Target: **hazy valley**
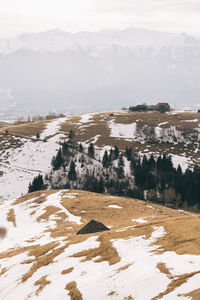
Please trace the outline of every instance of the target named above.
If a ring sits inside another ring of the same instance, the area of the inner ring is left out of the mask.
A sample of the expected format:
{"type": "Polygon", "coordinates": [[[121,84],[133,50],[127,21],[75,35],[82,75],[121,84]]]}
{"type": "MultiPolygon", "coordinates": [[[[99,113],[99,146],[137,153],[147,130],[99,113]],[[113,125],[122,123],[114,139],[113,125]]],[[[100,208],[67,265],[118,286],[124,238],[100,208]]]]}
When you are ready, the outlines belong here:
{"type": "Polygon", "coordinates": [[[117,109],[132,104],[147,102],[148,103],[166,101],[176,108],[183,108],[190,105],[194,110],[199,104],[200,38],[183,34],[175,34],[135,28],[129,28],[125,30],[105,30],[98,32],[81,32],[74,34],[59,30],[55,30],[38,33],[27,33],[11,38],[0,38],[0,100],[1,106],[0,111],[2,119],[15,119],[21,116],[25,116],[52,111],[61,112],[67,114],[76,114],[117,109]]]}

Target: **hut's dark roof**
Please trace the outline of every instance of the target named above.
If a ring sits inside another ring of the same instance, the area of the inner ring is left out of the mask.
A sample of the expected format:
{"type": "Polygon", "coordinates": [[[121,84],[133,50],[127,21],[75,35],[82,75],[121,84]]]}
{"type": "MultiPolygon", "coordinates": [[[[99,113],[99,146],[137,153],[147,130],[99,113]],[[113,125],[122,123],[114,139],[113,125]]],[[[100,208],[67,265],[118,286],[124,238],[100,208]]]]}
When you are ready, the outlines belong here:
{"type": "Polygon", "coordinates": [[[110,229],[106,227],[103,223],[93,220],[92,220],[81,229],[76,233],[79,234],[86,234],[98,232],[107,231],[110,229]]]}

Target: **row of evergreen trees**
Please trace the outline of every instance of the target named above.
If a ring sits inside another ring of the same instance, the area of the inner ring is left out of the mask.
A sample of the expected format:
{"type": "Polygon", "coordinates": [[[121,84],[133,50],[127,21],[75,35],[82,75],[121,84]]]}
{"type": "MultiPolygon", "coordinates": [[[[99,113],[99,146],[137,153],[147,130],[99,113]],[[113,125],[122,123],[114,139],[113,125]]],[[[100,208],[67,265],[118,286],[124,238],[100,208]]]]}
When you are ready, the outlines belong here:
{"type": "Polygon", "coordinates": [[[159,156],[156,161],[152,154],[149,159],[145,156],[141,159],[131,159],[131,171],[135,178],[135,183],[138,189],[144,194],[144,191],[150,191],[149,194],[147,192],[147,198],[152,201],[157,201],[164,204],[168,203],[167,204],[178,207],[192,207],[200,205],[200,169],[198,166],[194,166],[193,170],[187,169],[183,174],[180,164],[177,169],[173,166],[171,156],[167,156],[164,154],[163,156],[159,156]]]}
{"type": "MultiPolygon", "coordinates": [[[[85,156],[89,157],[91,160],[95,159],[95,149],[93,144],[89,145],[88,149],[84,150],[81,144],[75,146],[68,141],[62,144],[56,155],[52,160],[52,168],[54,172],[62,168],[63,172],[62,174],[65,178],[65,183],[57,186],[51,185],[54,188],[80,188],[91,191],[101,193],[107,193],[116,195],[133,197],[147,200],[169,205],[175,207],[196,207],[200,206],[200,169],[197,165],[192,170],[188,169],[183,173],[180,166],[176,169],[173,165],[171,156],[164,155],[156,158],[152,155],[148,158],[144,155],[142,159],[136,155],[130,147],[125,149],[124,156],[120,152],[117,146],[109,151],[105,150],[101,163],[101,172],[97,174],[94,170],[90,172],[86,172],[84,178],[80,178],[79,172],[77,175],[76,158],[78,153],[82,153],[81,163],[81,167],[87,167],[85,164],[85,156]],[[126,175],[125,169],[125,156],[130,166],[129,175],[126,175]]],[[[29,186],[29,192],[45,188],[43,177],[39,174],[29,186]]],[[[94,168],[95,164],[90,161],[90,168],[94,168]]],[[[46,184],[49,184],[48,179],[46,184]]]]}

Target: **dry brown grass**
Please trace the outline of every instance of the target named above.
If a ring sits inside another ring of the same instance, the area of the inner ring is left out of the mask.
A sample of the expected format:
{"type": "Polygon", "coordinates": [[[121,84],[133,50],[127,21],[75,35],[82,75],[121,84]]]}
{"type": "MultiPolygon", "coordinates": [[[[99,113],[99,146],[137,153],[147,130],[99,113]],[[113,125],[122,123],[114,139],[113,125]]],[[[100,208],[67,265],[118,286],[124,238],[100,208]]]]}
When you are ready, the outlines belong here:
{"type": "Polygon", "coordinates": [[[0,276],[1,276],[7,272],[9,270],[7,268],[3,268],[0,272],[0,276]]]}
{"type": "Polygon", "coordinates": [[[199,233],[200,221],[200,217],[197,215],[193,216],[189,216],[185,215],[186,216],[182,216],[168,219],[167,218],[163,220],[163,225],[165,230],[167,234],[157,240],[155,244],[160,246],[160,252],[169,251],[174,251],[178,254],[189,254],[200,255],[200,238],[199,233]]]}
{"type": "Polygon", "coordinates": [[[112,265],[120,261],[121,259],[118,254],[116,250],[113,246],[109,239],[107,239],[107,236],[103,234],[100,234],[97,240],[100,242],[100,246],[97,248],[90,249],[82,251],[78,253],[76,253],[71,257],[86,257],[82,260],[84,261],[91,260],[96,257],[100,257],[94,261],[97,262],[108,261],[109,264],[112,265]]]}
{"type": "Polygon", "coordinates": [[[109,137],[110,131],[107,122],[113,120],[117,123],[125,124],[129,124],[137,122],[138,126],[143,127],[141,126],[146,125],[153,128],[157,126],[161,123],[167,122],[169,123],[161,125],[162,128],[167,128],[170,126],[174,126],[178,129],[187,132],[194,132],[200,123],[200,117],[198,113],[192,113],[188,112],[175,114],[162,114],[158,112],[142,113],[144,112],[127,112],[122,113],[118,112],[93,114],[90,122],[82,124],[79,123],[81,117],[73,117],[69,120],[62,124],[62,131],[67,132],[71,129],[75,132],[76,138],[74,139],[81,141],[89,140],[96,136],[97,134],[101,136],[97,142],[96,145],[100,147],[107,145],[111,145],[120,143],[122,147],[119,148],[124,150],[124,143],[128,143],[119,138],[115,139],[109,137]],[[188,120],[192,120],[197,118],[198,122],[183,122],[188,120]]]}
{"type": "Polygon", "coordinates": [[[0,128],[3,128],[8,126],[9,125],[8,122],[0,121],[0,128]]]}
{"type": "Polygon", "coordinates": [[[4,227],[0,227],[0,237],[1,239],[5,238],[5,237],[7,233],[7,229],[4,227]]]}
{"type": "Polygon", "coordinates": [[[121,273],[120,272],[125,270],[129,268],[131,265],[132,264],[127,264],[127,265],[120,267],[117,271],[117,273],[121,273]]]}
{"type": "Polygon", "coordinates": [[[10,134],[17,135],[21,135],[29,137],[33,137],[32,136],[36,137],[37,132],[38,133],[40,134],[45,128],[48,122],[46,121],[37,121],[35,122],[29,122],[17,125],[6,127],[5,126],[4,130],[8,130],[9,135],[10,134]]]}
{"type": "Polygon", "coordinates": [[[63,219],[57,219],[56,222],[56,227],[48,229],[47,231],[51,233],[51,237],[54,238],[61,237],[65,237],[67,238],[70,233],[71,236],[72,232],[72,229],[70,225],[71,223],[64,221],[61,220],[63,219]]]}
{"type": "Polygon", "coordinates": [[[33,203],[38,204],[39,204],[43,202],[47,200],[46,199],[47,196],[55,193],[56,192],[51,190],[51,191],[46,190],[44,191],[37,191],[33,193],[29,193],[23,196],[16,199],[13,203],[13,205],[17,205],[27,201],[28,200],[35,198],[38,198],[34,200],[33,203]]]}
{"type": "Polygon", "coordinates": [[[108,296],[112,296],[116,295],[116,292],[114,291],[110,291],[112,292],[109,292],[108,296]]]}
{"type": "Polygon", "coordinates": [[[166,274],[169,279],[172,279],[173,277],[171,274],[170,270],[167,268],[166,264],[162,263],[158,263],[156,267],[161,271],[159,272],[166,274]]]}
{"type": "Polygon", "coordinates": [[[164,296],[174,291],[175,289],[183,284],[188,281],[188,279],[194,276],[195,275],[200,273],[200,271],[195,272],[190,273],[182,275],[181,275],[172,280],[169,284],[166,290],[158,295],[159,296],[154,297],[152,300],[162,299],[164,296]]]}
{"type": "Polygon", "coordinates": [[[38,245],[37,248],[31,249],[28,254],[30,256],[35,256],[35,258],[37,258],[43,255],[44,255],[54,248],[60,244],[57,242],[50,242],[50,243],[43,245],[38,245]]]}
{"type": "Polygon", "coordinates": [[[23,261],[19,264],[27,264],[32,263],[36,260],[34,259],[29,259],[24,261],[23,261]]]}
{"type": "Polygon", "coordinates": [[[36,296],[38,296],[40,293],[45,287],[46,286],[52,283],[50,282],[52,281],[49,281],[45,278],[47,278],[47,275],[42,277],[34,283],[35,286],[39,286],[36,292],[36,296]]]}
{"type": "Polygon", "coordinates": [[[141,112],[129,112],[126,114],[116,115],[115,120],[116,123],[129,124],[130,124],[137,121],[142,125],[143,124],[154,127],[161,123],[168,122],[168,124],[164,124],[160,126],[163,128],[167,128],[171,125],[172,126],[180,126],[180,129],[191,129],[191,130],[197,127],[200,121],[200,116],[198,113],[194,113],[186,112],[174,114],[162,114],[158,112],[151,112],[147,113],[141,112]],[[185,122],[183,121],[193,120],[195,119],[199,120],[197,121],[199,122],[185,122]]]}
{"type": "Polygon", "coordinates": [[[72,267],[70,268],[69,268],[65,270],[62,271],[61,274],[64,275],[68,274],[72,272],[74,268],[72,267]]]}
{"type": "Polygon", "coordinates": [[[27,251],[37,247],[37,245],[35,245],[33,246],[21,247],[13,249],[10,249],[6,251],[0,253],[0,259],[7,258],[8,258],[19,255],[19,254],[27,252],[27,251]]]}
{"type": "Polygon", "coordinates": [[[192,144],[186,146],[182,143],[178,143],[174,147],[174,143],[154,142],[144,144],[137,141],[127,141],[126,139],[118,137],[116,138],[110,136],[110,130],[108,124],[109,121],[114,120],[115,123],[122,124],[130,124],[137,121],[137,127],[141,128],[145,125],[153,132],[155,127],[162,123],[166,122],[168,123],[159,126],[163,128],[168,128],[173,125],[177,130],[182,131],[185,135],[189,134],[198,136],[197,128],[199,127],[200,121],[200,116],[198,113],[188,112],[173,114],[162,114],[158,112],[151,112],[149,113],[124,111],[122,112],[105,113],[93,114],[90,122],[83,124],[79,123],[81,117],[73,117],[63,124],[62,130],[67,133],[71,128],[75,133],[75,141],[84,142],[82,141],[93,142],[93,138],[97,135],[100,135],[95,145],[100,148],[106,145],[114,146],[117,145],[121,151],[124,151],[126,147],[131,147],[136,152],[145,152],[148,146],[148,151],[157,155],[163,155],[164,152],[167,155],[171,154],[178,155],[183,155],[192,159],[191,166],[200,159],[199,152],[195,152],[196,146],[192,144]],[[195,119],[199,120],[196,122],[184,122],[186,121],[195,119]]]}
{"type": "Polygon", "coordinates": [[[97,135],[97,134],[102,136],[99,139],[96,144],[98,146],[102,146],[102,141],[104,145],[103,137],[105,138],[109,137],[109,130],[107,127],[107,120],[109,115],[107,113],[103,114],[94,114],[90,120],[90,122],[83,123],[79,123],[80,119],[80,117],[72,117],[72,118],[61,125],[61,130],[67,133],[69,130],[73,130],[75,134],[75,141],[79,141],[81,142],[86,141],[91,142],[93,137],[97,135]]]}
{"type": "MultiPolygon", "coordinates": [[[[82,217],[83,224],[79,225],[69,222],[65,213],[55,206],[50,206],[38,217],[38,221],[42,220],[47,221],[53,214],[56,225],[52,228],[47,228],[47,231],[51,233],[51,238],[60,237],[65,237],[64,242],[67,242],[61,247],[59,242],[53,242],[43,245],[35,245],[36,241],[32,239],[33,246],[8,250],[0,254],[0,258],[8,258],[26,252],[31,258],[21,262],[23,264],[30,264],[30,269],[20,278],[23,283],[34,274],[38,269],[54,262],[57,256],[64,252],[66,248],[73,244],[81,243],[86,240],[91,236],[96,236],[98,242],[100,243],[98,248],[88,249],[74,254],[73,257],[79,257],[83,261],[88,260],[92,260],[96,263],[106,261],[111,265],[115,264],[121,260],[117,251],[113,246],[111,241],[115,239],[128,239],[133,237],[142,236],[147,239],[153,234],[154,227],[163,226],[166,232],[164,236],[158,239],[154,244],[160,247],[154,252],[175,251],[179,254],[200,254],[200,239],[199,235],[200,219],[199,215],[195,214],[191,216],[178,211],[157,205],[151,204],[152,209],[146,205],[146,202],[133,199],[118,197],[110,197],[105,195],[81,191],[63,191],[61,203],[70,213],[82,217]],[[94,219],[103,223],[108,226],[112,226],[110,231],[81,236],[75,233],[91,219],[94,219]],[[141,224],[131,220],[146,217],[147,223],[141,224]],[[122,207],[122,209],[114,209],[107,206],[112,204],[115,204],[122,207]],[[76,193],[75,198],[67,198],[71,193],[76,193]]],[[[166,274],[171,281],[166,290],[154,299],[158,299],[184,283],[191,277],[199,272],[181,275],[177,278],[173,278],[170,273],[165,264],[160,263],[156,266],[161,272],[166,274]]],[[[16,200],[13,205],[19,205],[27,201],[27,205],[31,207],[34,205],[36,210],[40,203],[45,202],[48,195],[58,191],[42,191],[29,194],[16,200]]],[[[76,287],[72,283],[72,287],[68,286],[71,293],[70,295],[71,299],[81,299],[79,294],[76,287]]],[[[73,267],[64,270],[60,272],[64,275],[73,271],[73,267]]],[[[127,264],[116,271],[120,272],[126,269],[131,265],[127,264]]]]}
{"type": "Polygon", "coordinates": [[[199,300],[200,298],[200,289],[198,289],[196,290],[186,294],[180,295],[177,296],[182,296],[191,298],[193,300],[199,300]]]}
{"type": "Polygon", "coordinates": [[[82,295],[78,289],[77,290],[77,285],[75,281],[71,281],[73,282],[68,283],[65,288],[65,289],[69,291],[69,295],[71,299],[72,300],[81,300],[83,299],[82,295]]]}
{"type": "Polygon", "coordinates": [[[42,220],[48,221],[50,216],[53,215],[60,210],[58,207],[52,206],[48,206],[45,208],[45,212],[37,218],[37,221],[40,222],[42,220]]]}
{"type": "Polygon", "coordinates": [[[28,254],[31,256],[34,255],[35,257],[35,261],[33,265],[31,267],[28,272],[23,275],[21,279],[21,282],[25,282],[26,281],[40,268],[44,266],[48,265],[54,261],[54,258],[63,253],[66,247],[67,247],[67,243],[66,245],[55,249],[55,247],[59,246],[59,243],[53,242],[46,245],[40,246],[36,248],[31,250],[28,254]]]}
{"type": "Polygon", "coordinates": [[[16,227],[16,218],[14,209],[12,209],[14,208],[10,209],[7,215],[7,220],[10,222],[12,222],[14,227],[16,227]]]}
{"type": "Polygon", "coordinates": [[[105,224],[110,225],[117,229],[126,226],[130,223],[134,225],[135,224],[131,221],[134,217],[136,219],[142,217],[150,216],[158,218],[162,218],[160,212],[161,208],[166,215],[177,216],[177,212],[164,207],[162,208],[158,205],[151,204],[154,209],[150,209],[146,206],[144,201],[135,200],[131,198],[115,197],[108,197],[110,196],[84,191],[70,191],[63,194],[62,205],[72,214],[80,216],[84,219],[84,223],[86,223],[92,219],[96,218],[95,219],[105,224]],[[65,195],[72,192],[80,194],[73,199],[65,198],[65,195]],[[114,209],[107,206],[109,205],[117,203],[117,205],[122,207],[122,209],[114,209]],[[83,214],[82,211],[86,211],[83,214]]]}

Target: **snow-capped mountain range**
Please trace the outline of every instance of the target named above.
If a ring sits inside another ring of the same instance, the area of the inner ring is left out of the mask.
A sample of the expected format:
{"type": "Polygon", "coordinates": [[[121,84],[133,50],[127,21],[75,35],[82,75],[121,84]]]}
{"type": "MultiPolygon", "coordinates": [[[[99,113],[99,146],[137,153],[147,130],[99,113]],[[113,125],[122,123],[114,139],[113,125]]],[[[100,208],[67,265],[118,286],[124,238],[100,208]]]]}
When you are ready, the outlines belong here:
{"type": "Polygon", "coordinates": [[[27,33],[8,39],[0,38],[0,87],[5,95],[8,90],[13,103],[8,102],[8,106],[4,105],[0,112],[2,116],[11,115],[42,113],[51,110],[68,113],[73,106],[73,111],[80,110],[80,105],[84,106],[86,110],[95,111],[112,109],[143,102],[157,102],[164,101],[177,106],[198,106],[200,89],[199,85],[200,65],[200,38],[183,34],[166,33],[135,28],[129,28],[125,30],[105,30],[97,32],[87,32],[71,33],[60,30],[54,30],[38,33],[27,33]]]}
{"type": "Polygon", "coordinates": [[[126,51],[131,50],[138,50],[140,55],[142,49],[148,49],[151,54],[154,55],[159,54],[159,51],[169,48],[175,54],[178,49],[183,47],[188,49],[195,50],[196,54],[198,54],[200,45],[200,37],[189,36],[184,33],[183,34],[165,33],[151,30],[141,29],[131,27],[125,30],[104,30],[97,32],[85,32],[71,33],[58,29],[37,33],[26,33],[10,38],[0,38],[0,53],[7,55],[16,51],[24,49],[28,49],[34,51],[38,51],[42,53],[54,53],[68,50],[73,51],[85,51],[96,58],[107,49],[118,48],[122,48],[126,51]]]}

